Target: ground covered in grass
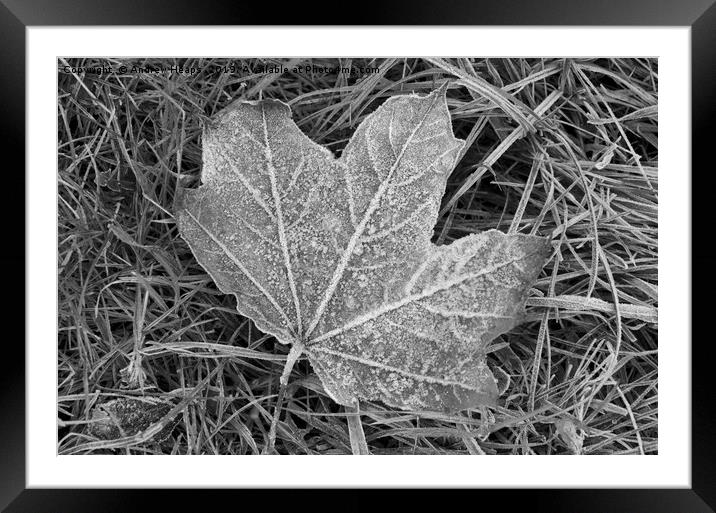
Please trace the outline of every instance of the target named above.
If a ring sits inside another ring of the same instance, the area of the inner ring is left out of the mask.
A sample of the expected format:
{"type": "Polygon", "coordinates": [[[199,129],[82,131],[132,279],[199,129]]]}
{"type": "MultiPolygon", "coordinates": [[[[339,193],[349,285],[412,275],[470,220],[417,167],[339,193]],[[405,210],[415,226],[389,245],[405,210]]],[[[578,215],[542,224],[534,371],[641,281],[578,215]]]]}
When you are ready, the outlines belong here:
{"type": "MultiPolygon", "coordinates": [[[[421,411],[396,411],[378,403],[363,403],[361,420],[370,452],[377,454],[656,454],[657,450],[657,63],[655,59],[145,59],[139,60],[61,59],[58,65],[58,323],[58,453],[260,454],[265,450],[287,349],[236,312],[234,298],[220,293],[179,235],[171,211],[178,186],[197,186],[201,167],[201,129],[210,116],[235,99],[278,98],[290,104],[295,121],[308,136],[339,154],[361,120],[392,95],[429,92],[449,80],[448,100],[455,135],[469,142],[449,181],[433,240],[440,245],[489,228],[551,237],[554,250],[528,301],[526,322],[494,341],[488,360],[502,390],[499,407],[450,415],[421,411]],[[118,440],[103,440],[99,410],[111,419],[119,404],[139,407],[139,431],[119,430],[118,440]],[[78,68],[112,67],[114,72],[98,74],[78,68]]],[[[346,413],[327,396],[308,362],[301,359],[293,369],[277,431],[276,451],[283,454],[343,454],[352,452],[346,413]]]]}

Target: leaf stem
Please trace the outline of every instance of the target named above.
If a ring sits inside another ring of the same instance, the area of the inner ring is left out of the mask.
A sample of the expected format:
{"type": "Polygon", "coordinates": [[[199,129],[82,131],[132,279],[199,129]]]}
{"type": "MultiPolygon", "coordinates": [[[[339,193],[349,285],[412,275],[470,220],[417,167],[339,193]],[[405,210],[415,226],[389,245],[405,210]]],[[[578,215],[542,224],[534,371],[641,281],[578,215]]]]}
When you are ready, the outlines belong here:
{"type": "Polygon", "coordinates": [[[360,416],[359,403],[356,399],[354,407],[347,406],[345,407],[348,427],[352,452],[355,455],[370,455],[370,451],[367,444],[360,416]]]}
{"type": "Polygon", "coordinates": [[[300,357],[304,350],[304,344],[299,341],[293,343],[288,355],[280,380],[280,384],[279,391],[275,406],[274,413],[268,435],[268,444],[265,450],[264,454],[273,454],[275,451],[275,443],[277,427],[280,416],[283,406],[284,399],[289,377],[292,370],[296,362],[300,357]]]}

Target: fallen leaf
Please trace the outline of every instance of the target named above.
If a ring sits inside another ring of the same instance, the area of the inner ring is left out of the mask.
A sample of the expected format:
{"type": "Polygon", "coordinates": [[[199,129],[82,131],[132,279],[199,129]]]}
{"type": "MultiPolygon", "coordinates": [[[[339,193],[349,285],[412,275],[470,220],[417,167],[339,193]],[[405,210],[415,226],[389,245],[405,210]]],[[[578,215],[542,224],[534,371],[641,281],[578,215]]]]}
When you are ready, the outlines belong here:
{"type": "MultiPolygon", "coordinates": [[[[90,434],[104,440],[115,440],[142,432],[158,421],[171,410],[173,404],[146,398],[127,398],[124,397],[110,400],[96,406],[92,411],[92,417],[88,429],[90,434]]],[[[172,420],[153,439],[157,442],[162,442],[170,436],[176,422],[172,420]]]]}
{"type": "Polygon", "coordinates": [[[427,96],[393,96],[361,123],[339,159],[303,134],[291,118],[290,108],[280,101],[236,102],[219,113],[204,130],[202,187],[181,190],[177,199],[176,218],[180,233],[222,292],[235,295],[239,312],[282,343],[293,344],[293,358],[306,353],[328,394],[338,403],[352,407],[360,399],[377,400],[403,409],[456,410],[495,403],[498,388],[484,358],[490,340],[512,328],[521,318],[527,293],[544,263],[550,244],[544,238],[491,231],[470,235],[443,247],[430,242],[447,178],[464,143],[453,136],[444,87],[427,96]]]}
{"type": "Polygon", "coordinates": [[[585,436],[583,431],[578,431],[575,422],[565,416],[564,418],[561,418],[554,421],[557,434],[572,454],[581,454],[582,452],[584,437],[585,436]]]}

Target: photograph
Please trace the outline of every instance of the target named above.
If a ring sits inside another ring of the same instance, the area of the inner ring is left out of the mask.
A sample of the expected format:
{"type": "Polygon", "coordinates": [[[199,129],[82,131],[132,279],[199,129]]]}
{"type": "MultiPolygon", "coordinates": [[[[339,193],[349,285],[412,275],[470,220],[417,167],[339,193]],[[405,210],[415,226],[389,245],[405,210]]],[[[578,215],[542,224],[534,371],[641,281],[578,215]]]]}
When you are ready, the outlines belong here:
{"type": "Polygon", "coordinates": [[[658,57],[566,57],[57,57],[57,455],[659,455],[658,290],[658,57]]]}

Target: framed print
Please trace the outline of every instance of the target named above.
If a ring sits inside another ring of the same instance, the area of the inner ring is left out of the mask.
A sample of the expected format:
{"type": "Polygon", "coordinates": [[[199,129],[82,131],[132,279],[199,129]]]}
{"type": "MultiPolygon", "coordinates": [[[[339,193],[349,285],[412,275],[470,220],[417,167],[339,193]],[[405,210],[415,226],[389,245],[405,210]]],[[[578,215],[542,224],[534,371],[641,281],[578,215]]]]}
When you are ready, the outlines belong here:
{"type": "Polygon", "coordinates": [[[114,4],[110,23],[93,4],[55,9],[9,3],[3,6],[5,156],[18,156],[9,180],[7,208],[7,266],[25,270],[25,351],[9,352],[3,382],[3,504],[10,511],[148,509],[152,499],[187,508],[239,493],[262,500],[264,488],[284,489],[283,497],[295,502],[317,487],[339,500],[376,488],[413,490],[442,488],[485,497],[508,493],[521,506],[553,511],[714,511],[709,372],[711,345],[691,327],[708,318],[708,300],[692,293],[692,267],[706,269],[695,285],[711,290],[708,226],[708,204],[697,192],[709,190],[705,160],[713,112],[715,7],[706,2],[648,10],[634,1],[614,9],[526,8],[512,21],[506,5],[434,11],[426,4],[409,12],[401,27],[389,12],[379,26],[291,25],[259,26],[263,17],[216,5],[175,7],[170,21],[149,3],[143,17],[114,4]]]}

